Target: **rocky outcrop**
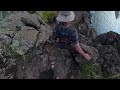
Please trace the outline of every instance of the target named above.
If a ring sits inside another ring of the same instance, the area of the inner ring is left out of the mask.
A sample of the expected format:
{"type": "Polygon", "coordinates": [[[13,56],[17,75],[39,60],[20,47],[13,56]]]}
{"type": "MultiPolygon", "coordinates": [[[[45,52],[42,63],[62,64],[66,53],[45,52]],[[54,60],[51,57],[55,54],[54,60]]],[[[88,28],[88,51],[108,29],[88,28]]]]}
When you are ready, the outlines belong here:
{"type": "Polygon", "coordinates": [[[96,32],[92,28],[90,25],[89,12],[82,11],[76,12],[78,11],[75,12],[77,16],[76,21],[71,24],[78,28],[78,33],[80,45],[84,51],[91,55],[92,57],[93,58],[89,61],[85,60],[85,58],[77,53],[71,48],[68,50],[64,50],[57,48],[56,47],[56,43],[52,44],[48,42],[49,40],[49,36],[51,35],[52,31],[49,26],[45,23],[44,22],[41,17],[38,13],[30,14],[29,13],[25,11],[22,12],[14,13],[1,22],[0,29],[0,79],[55,79],[57,75],[60,79],[90,79],[111,78],[120,78],[118,74],[120,73],[120,67],[119,62],[120,64],[119,41],[119,34],[118,34],[114,32],[109,32],[109,34],[105,34],[98,36],[96,36],[96,32]],[[111,35],[113,40],[117,39],[114,43],[110,44],[110,42],[106,43],[105,39],[111,40],[111,35]]]}
{"type": "Polygon", "coordinates": [[[100,44],[105,45],[112,45],[118,52],[119,54],[120,52],[120,35],[118,33],[111,31],[110,32],[104,33],[100,35],[97,36],[93,41],[94,41],[94,45],[100,44]]]}
{"type": "Polygon", "coordinates": [[[92,26],[91,28],[91,17],[90,12],[84,11],[75,11],[75,17],[76,15],[74,22],[73,20],[72,25],[76,27],[77,28],[79,33],[89,38],[94,39],[97,35],[95,30],[92,26]]]}
{"type": "MultiPolygon", "coordinates": [[[[100,65],[104,78],[109,78],[113,76],[114,75],[116,75],[120,73],[120,63],[119,65],[120,61],[120,57],[116,49],[110,45],[104,45],[106,46],[102,46],[99,48],[100,58],[99,57],[98,62],[100,65]]],[[[119,78],[119,76],[118,76],[114,78],[119,78]]]]}
{"type": "Polygon", "coordinates": [[[17,66],[16,64],[17,58],[21,57],[15,53],[11,48],[11,47],[1,42],[0,43],[0,79],[12,79],[16,78],[17,66]]]}
{"type": "Polygon", "coordinates": [[[119,46],[120,42],[119,44],[119,35],[117,33],[110,31],[110,32],[99,35],[95,40],[94,45],[96,46],[94,46],[99,52],[100,56],[98,60],[97,60],[100,65],[102,72],[104,77],[109,78],[107,77],[111,77],[115,75],[116,77],[113,78],[118,78],[120,77],[116,74],[119,74],[120,70],[120,66],[119,62],[120,64],[120,59],[119,46]]]}
{"type": "MultiPolygon", "coordinates": [[[[40,72],[42,72],[46,70],[45,68],[47,67],[48,69],[49,65],[45,62],[48,62],[48,58],[47,60],[48,55],[43,53],[45,51],[40,51],[44,48],[44,44],[49,37],[51,30],[49,30],[49,26],[42,21],[42,19],[39,15],[35,13],[36,14],[29,14],[29,13],[25,11],[23,12],[15,13],[8,17],[4,20],[1,22],[0,29],[0,40],[10,48],[10,50],[14,51],[15,55],[17,55],[21,57],[19,58],[15,57],[15,60],[13,59],[8,59],[9,63],[11,61],[12,63],[12,60],[15,61],[16,67],[17,67],[15,73],[16,71],[16,75],[15,78],[21,79],[25,78],[30,79],[36,79],[41,77],[39,77],[40,72]],[[39,50],[38,48],[39,46],[39,50]]],[[[2,74],[0,74],[3,75],[0,77],[9,78],[4,76],[6,75],[2,74]]],[[[14,76],[12,73],[9,73],[13,75],[11,78],[11,80],[14,76]]],[[[8,68],[9,70],[9,65],[7,65],[8,68]]],[[[5,71],[6,73],[6,69],[4,69],[5,71]]],[[[3,59],[1,62],[4,61],[3,59]]],[[[13,56],[10,57],[13,58],[13,56]]]]}

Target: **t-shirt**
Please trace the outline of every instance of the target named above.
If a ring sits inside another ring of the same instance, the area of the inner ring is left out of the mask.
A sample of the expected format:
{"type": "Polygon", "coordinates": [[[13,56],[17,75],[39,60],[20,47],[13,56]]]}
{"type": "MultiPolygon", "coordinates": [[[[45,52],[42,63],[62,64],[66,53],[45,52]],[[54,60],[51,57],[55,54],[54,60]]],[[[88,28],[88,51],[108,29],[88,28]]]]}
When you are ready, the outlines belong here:
{"type": "Polygon", "coordinates": [[[59,41],[58,46],[61,48],[67,48],[67,44],[70,43],[74,45],[78,43],[78,37],[77,30],[74,28],[70,26],[69,27],[64,29],[60,27],[60,24],[56,25],[56,26],[53,32],[53,38],[55,41],[58,37],[59,41]]]}

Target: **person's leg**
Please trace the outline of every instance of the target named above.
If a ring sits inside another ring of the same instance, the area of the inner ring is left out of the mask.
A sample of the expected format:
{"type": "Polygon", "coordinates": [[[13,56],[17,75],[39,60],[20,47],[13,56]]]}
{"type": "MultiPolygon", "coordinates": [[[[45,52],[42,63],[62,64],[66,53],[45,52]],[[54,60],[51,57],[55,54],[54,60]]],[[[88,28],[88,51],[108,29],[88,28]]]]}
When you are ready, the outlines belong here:
{"type": "Polygon", "coordinates": [[[80,79],[81,77],[80,68],[79,64],[76,60],[75,58],[80,54],[71,46],[70,47],[69,45],[68,50],[70,53],[72,57],[71,66],[70,67],[70,71],[67,77],[69,79],[80,79]]]}

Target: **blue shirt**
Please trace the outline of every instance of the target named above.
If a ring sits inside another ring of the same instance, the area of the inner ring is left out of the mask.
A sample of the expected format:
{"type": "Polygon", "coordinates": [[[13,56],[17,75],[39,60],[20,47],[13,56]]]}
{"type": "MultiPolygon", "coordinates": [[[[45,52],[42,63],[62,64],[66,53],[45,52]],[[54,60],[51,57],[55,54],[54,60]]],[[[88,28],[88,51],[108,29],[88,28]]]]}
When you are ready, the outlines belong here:
{"type": "Polygon", "coordinates": [[[58,37],[59,41],[58,46],[61,48],[67,48],[67,44],[70,43],[74,45],[78,43],[78,37],[77,30],[74,28],[70,26],[64,29],[60,27],[60,24],[56,25],[56,26],[53,32],[53,38],[55,41],[58,37]]]}

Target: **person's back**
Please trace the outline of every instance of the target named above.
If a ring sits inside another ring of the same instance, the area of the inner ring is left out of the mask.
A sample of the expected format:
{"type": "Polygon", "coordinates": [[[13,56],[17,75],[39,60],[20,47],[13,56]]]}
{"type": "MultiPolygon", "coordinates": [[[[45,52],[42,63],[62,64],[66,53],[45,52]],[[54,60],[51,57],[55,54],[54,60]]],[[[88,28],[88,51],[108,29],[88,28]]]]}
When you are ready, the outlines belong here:
{"type": "Polygon", "coordinates": [[[56,19],[58,20],[56,21],[60,21],[59,22],[58,26],[57,24],[53,32],[52,39],[55,40],[58,38],[59,40],[58,47],[63,48],[61,49],[66,49],[69,42],[71,42],[72,45],[76,51],[82,55],[88,60],[92,59],[91,58],[90,55],[84,52],[80,46],[78,38],[77,30],[73,29],[70,25],[70,21],[71,23],[73,21],[75,17],[74,16],[74,12],[72,11],[61,11],[56,19]]]}
{"type": "Polygon", "coordinates": [[[53,35],[54,33],[53,37],[55,38],[58,38],[59,39],[58,46],[58,47],[62,49],[66,49],[68,46],[69,45],[72,43],[73,44],[77,43],[78,41],[77,33],[76,29],[70,26],[66,28],[62,28],[61,24],[60,24],[56,25],[56,26],[54,30],[54,31],[53,35]]]}

